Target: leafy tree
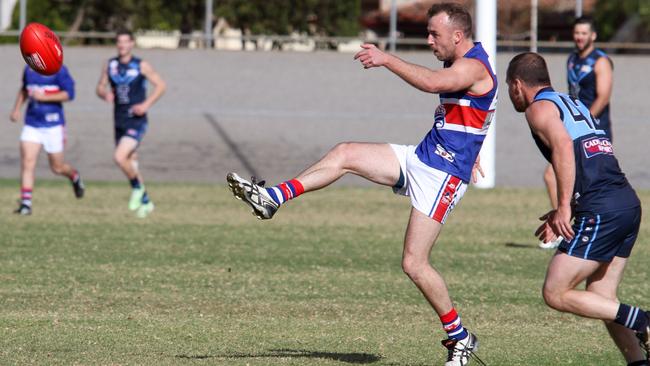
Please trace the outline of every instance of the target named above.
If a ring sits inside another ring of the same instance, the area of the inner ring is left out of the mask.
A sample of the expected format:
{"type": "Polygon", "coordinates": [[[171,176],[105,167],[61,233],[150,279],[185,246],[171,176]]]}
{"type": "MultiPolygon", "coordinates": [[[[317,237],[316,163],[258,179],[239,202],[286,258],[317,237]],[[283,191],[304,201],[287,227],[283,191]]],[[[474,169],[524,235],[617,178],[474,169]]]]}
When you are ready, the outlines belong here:
{"type": "Polygon", "coordinates": [[[596,21],[600,40],[610,40],[624,23],[631,19],[638,23],[633,41],[650,41],[650,1],[646,0],[621,0],[617,1],[597,1],[594,13],[594,17],[596,21]]]}
{"type": "MultiPolygon", "coordinates": [[[[205,0],[72,0],[29,0],[27,4],[28,20],[41,22],[55,30],[114,31],[120,28],[127,28],[135,30],[146,29],[155,29],[166,30],[181,29],[184,33],[203,28],[205,0]]],[[[361,8],[360,0],[333,1],[327,0],[287,0],[279,1],[257,0],[216,0],[215,15],[223,17],[232,25],[253,34],[288,34],[295,31],[313,34],[341,36],[355,35],[359,32],[358,20],[361,8]]],[[[11,26],[17,30],[19,21],[19,6],[15,7],[11,26]]]]}

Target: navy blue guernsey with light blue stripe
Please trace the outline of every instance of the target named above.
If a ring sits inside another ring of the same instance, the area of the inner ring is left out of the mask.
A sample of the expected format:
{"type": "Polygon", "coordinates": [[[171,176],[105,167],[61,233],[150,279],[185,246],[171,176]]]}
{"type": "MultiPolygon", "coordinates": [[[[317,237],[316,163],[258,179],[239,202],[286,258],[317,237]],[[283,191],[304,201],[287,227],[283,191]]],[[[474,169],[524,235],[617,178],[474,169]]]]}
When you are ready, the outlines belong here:
{"type": "MultiPolygon", "coordinates": [[[[611,61],[605,52],[599,49],[594,49],[591,53],[582,59],[576,51],[569,56],[567,63],[567,80],[569,88],[569,95],[580,100],[590,109],[597,96],[597,88],[595,71],[594,70],[596,62],[603,56],[611,63],[611,61]]],[[[596,124],[599,129],[603,130],[610,139],[612,139],[610,121],[610,107],[608,103],[597,117],[596,124]]]]}
{"type": "Polygon", "coordinates": [[[116,127],[136,127],[147,122],[147,118],[146,114],[142,116],[135,116],[132,111],[133,105],[141,103],[146,99],[146,77],[142,74],[140,69],[141,59],[134,57],[127,63],[120,63],[119,58],[116,57],[109,60],[107,71],[111,86],[115,96],[114,103],[114,115],[116,127]]]}
{"type": "MultiPolygon", "coordinates": [[[[566,130],[573,141],[576,171],[573,199],[575,213],[591,212],[596,213],[602,213],[640,206],[640,202],[635,192],[621,170],[614,154],[611,142],[602,130],[598,129],[593,118],[584,104],[575,98],[566,94],[556,92],[550,87],[539,91],[533,102],[544,100],[553,102],[559,110],[562,121],[566,130]]],[[[551,162],[551,150],[533,133],[536,144],[546,159],[551,162]]]]}

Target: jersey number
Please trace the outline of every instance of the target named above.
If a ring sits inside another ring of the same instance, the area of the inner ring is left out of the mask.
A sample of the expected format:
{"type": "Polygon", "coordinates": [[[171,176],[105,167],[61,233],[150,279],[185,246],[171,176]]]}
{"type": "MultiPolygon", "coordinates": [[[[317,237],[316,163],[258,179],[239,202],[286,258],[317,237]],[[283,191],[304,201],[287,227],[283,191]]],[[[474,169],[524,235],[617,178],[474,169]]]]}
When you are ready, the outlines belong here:
{"type": "Polygon", "coordinates": [[[559,95],[560,98],[570,112],[573,118],[576,123],[581,122],[581,121],[587,124],[590,129],[594,130],[596,129],[593,120],[590,116],[586,116],[580,111],[578,102],[576,98],[569,96],[563,95],[559,95]]]}

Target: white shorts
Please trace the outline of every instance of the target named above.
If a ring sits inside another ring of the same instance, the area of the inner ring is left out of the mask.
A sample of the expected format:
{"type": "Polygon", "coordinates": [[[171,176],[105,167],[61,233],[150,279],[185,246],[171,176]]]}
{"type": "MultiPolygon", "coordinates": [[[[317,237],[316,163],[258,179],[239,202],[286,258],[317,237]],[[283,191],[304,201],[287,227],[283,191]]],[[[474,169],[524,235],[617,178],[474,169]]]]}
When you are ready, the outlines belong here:
{"type": "Polygon", "coordinates": [[[400,145],[390,144],[398,159],[404,180],[400,186],[393,188],[395,193],[410,197],[412,206],[422,213],[443,224],[449,214],[465,193],[467,186],[460,178],[429,166],[420,161],[415,152],[416,146],[410,145],[400,145]]]}
{"type": "Polygon", "coordinates": [[[65,127],[61,125],[50,127],[41,127],[39,128],[25,125],[22,130],[20,139],[21,141],[37,143],[43,145],[45,151],[50,154],[62,152],[64,150],[65,140],[65,127]]]}

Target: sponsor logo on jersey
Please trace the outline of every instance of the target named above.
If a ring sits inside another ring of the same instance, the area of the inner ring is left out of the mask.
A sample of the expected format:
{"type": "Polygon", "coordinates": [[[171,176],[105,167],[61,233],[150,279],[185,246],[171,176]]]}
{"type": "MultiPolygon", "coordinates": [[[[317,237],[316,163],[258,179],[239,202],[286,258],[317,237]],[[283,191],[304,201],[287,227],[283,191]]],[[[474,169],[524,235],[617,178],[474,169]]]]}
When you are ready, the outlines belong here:
{"type": "Polygon", "coordinates": [[[46,113],[44,117],[45,121],[51,123],[55,123],[60,121],[60,117],[59,113],[46,113]]]}
{"type": "Polygon", "coordinates": [[[454,162],[455,157],[455,153],[449,152],[441,145],[440,144],[436,144],[436,148],[435,153],[436,154],[449,161],[450,162],[454,162]]]}
{"type": "Polygon", "coordinates": [[[137,77],[139,74],[138,70],[134,69],[130,69],[126,71],[126,76],[133,77],[137,77]]]}
{"type": "Polygon", "coordinates": [[[598,137],[594,137],[589,139],[581,141],[581,143],[584,151],[587,158],[591,158],[600,154],[613,155],[613,149],[610,139],[598,137]]]}

